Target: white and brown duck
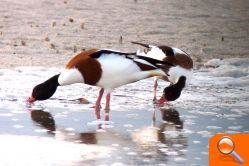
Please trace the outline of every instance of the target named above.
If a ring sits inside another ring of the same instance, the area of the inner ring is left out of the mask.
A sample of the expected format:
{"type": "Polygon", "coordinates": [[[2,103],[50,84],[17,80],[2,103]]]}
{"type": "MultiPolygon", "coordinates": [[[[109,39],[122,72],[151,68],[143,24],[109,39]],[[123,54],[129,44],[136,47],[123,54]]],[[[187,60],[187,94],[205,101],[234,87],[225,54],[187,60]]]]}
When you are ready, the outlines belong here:
{"type": "Polygon", "coordinates": [[[159,76],[155,77],[154,86],[154,97],[153,99],[154,103],[158,104],[162,104],[165,102],[169,101],[173,101],[180,97],[182,90],[185,86],[185,85],[189,83],[192,77],[193,67],[193,61],[190,56],[190,55],[183,51],[178,48],[166,46],[162,45],[163,46],[157,46],[136,42],[132,42],[133,44],[137,44],[142,46],[145,47],[144,51],[140,51],[140,50],[137,51],[137,55],[143,56],[145,57],[154,58],[160,61],[162,61],[169,62],[175,66],[171,66],[162,64],[161,68],[169,75],[165,76],[159,76]],[[159,78],[160,79],[170,82],[170,86],[169,86],[164,89],[163,96],[158,100],[157,101],[156,92],[158,84],[157,82],[159,78]]]}
{"type": "Polygon", "coordinates": [[[68,63],[65,68],[61,73],[50,78],[44,82],[34,87],[31,97],[26,101],[33,102],[37,100],[45,100],[50,98],[55,92],[58,86],[63,86],[76,83],[82,83],[94,86],[100,87],[99,94],[95,106],[95,110],[96,118],[100,119],[100,107],[102,97],[105,89],[107,91],[106,98],[105,115],[109,115],[110,105],[110,101],[111,93],[113,89],[123,85],[135,82],[143,79],[155,76],[161,77],[165,77],[168,75],[161,68],[161,66],[171,66],[173,65],[165,60],[161,61],[154,58],[136,55],[136,53],[125,53],[117,51],[109,50],[104,50],[90,49],[92,50],[87,50],[80,53],[71,59],[68,63]]]}

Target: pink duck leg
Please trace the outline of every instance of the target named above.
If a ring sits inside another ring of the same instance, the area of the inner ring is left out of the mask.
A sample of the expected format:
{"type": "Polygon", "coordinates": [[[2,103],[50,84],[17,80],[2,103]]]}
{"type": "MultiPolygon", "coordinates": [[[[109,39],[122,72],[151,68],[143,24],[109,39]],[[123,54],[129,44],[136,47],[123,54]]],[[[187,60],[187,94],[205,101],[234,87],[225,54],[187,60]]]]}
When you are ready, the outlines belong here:
{"type": "Polygon", "coordinates": [[[105,120],[108,121],[109,121],[109,117],[110,107],[110,102],[111,94],[108,90],[106,97],[106,101],[105,110],[105,120]]]}
{"type": "Polygon", "coordinates": [[[95,114],[97,119],[101,119],[100,113],[101,105],[101,101],[104,91],[104,90],[102,87],[99,92],[99,93],[95,106],[95,114]]]}

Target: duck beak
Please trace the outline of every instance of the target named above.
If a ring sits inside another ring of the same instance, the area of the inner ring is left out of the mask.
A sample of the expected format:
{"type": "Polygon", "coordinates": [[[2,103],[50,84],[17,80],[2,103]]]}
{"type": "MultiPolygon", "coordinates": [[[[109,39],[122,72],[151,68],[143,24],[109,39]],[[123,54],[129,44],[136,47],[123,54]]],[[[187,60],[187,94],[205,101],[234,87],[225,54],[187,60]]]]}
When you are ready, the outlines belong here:
{"type": "Polygon", "coordinates": [[[167,102],[167,100],[163,95],[158,101],[159,104],[163,104],[163,103],[167,102]]]}
{"type": "Polygon", "coordinates": [[[31,96],[32,97],[29,97],[26,101],[26,102],[31,103],[35,102],[37,100],[35,98],[31,96]]]}
{"type": "Polygon", "coordinates": [[[163,96],[158,100],[153,103],[160,107],[164,105],[165,102],[167,102],[167,99],[163,96]]]}

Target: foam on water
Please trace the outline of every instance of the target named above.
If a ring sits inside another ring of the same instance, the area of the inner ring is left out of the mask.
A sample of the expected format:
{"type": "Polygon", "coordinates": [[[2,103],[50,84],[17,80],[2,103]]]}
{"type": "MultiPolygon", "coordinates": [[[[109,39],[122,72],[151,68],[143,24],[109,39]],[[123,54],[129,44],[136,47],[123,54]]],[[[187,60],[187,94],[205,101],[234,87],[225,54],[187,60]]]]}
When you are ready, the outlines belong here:
{"type": "Polygon", "coordinates": [[[88,125],[111,125],[115,123],[111,121],[109,121],[99,120],[95,120],[93,121],[88,123],[88,125]]]}
{"type": "Polygon", "coordinates": [[[175,160],[173,161],[180,162],[186,162],[187,159],[185,158],[177,157],[173,159],[175,160]]]}
{"type": "Polygon", "coordinates": [[[237,86],[235,85],[245,86],[249,86],[249,58],[234,58],[232,59],[227,59],[223,60],[217,59],[213,59],[207,62],[205,65],[210,67],[210,66],[215,68],[209,72],[214,76],[217,77],[229,77],[231,78],[226,78],[224,79],[225,83],[232,86],[232,85],[237,86]]]}

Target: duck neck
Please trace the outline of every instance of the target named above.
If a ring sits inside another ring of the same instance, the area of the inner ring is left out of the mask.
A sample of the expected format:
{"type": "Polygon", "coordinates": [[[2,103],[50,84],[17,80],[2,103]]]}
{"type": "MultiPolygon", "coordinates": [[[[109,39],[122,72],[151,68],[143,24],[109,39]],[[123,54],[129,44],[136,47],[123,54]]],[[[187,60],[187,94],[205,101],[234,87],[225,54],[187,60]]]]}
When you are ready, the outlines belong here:
{"type": "Polygon", "coordinates": [[[58,79],[60,74],[56,75],[52,77],[43,83],[45,84],[46,84],[46,83],[51,85],[52,87],[56,87],[56,88],[61,84],[58,83],[58,79]]]}
{"type": "Polygon", "coordinates": [[[186,82],[186,77],[185,76],[181,76],[176,84],[178,88],[182,90],[185,86],[186,82]]]}

